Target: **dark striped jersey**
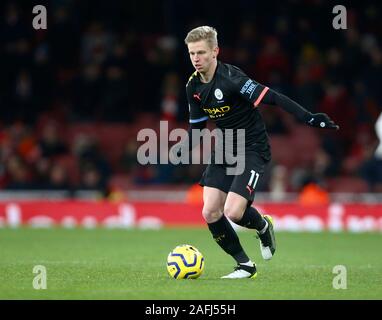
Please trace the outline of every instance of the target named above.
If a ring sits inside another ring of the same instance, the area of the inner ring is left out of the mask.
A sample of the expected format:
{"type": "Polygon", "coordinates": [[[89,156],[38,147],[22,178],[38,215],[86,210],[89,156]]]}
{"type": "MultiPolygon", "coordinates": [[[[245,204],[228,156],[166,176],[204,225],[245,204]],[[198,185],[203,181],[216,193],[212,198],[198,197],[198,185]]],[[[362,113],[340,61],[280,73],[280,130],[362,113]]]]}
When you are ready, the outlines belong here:
{"type": "MultiPolygon", "coordinates": [[[[233,148],[236,149],[237,129],[245,129],[245,144],[246,150],[254,150],[260,153],[263,158],[270,160],[270,148],[264,122],[260,113],[257,107],[268,90],[268,88],[249,78],[242,70],[235,66],[218,61],[217,67],[212,80],[208,83],[202,83],[196,70],[192,75],[186,86],[190,117],[189,122],[194,123],[205,121],[209,119],[215,122],[217,128],[222,129],[223,133],[228,132],[224,129],[233,129],[233,148]]],[[[228,140],[228,135],[224,134],[223,138],[228,140]]]]}

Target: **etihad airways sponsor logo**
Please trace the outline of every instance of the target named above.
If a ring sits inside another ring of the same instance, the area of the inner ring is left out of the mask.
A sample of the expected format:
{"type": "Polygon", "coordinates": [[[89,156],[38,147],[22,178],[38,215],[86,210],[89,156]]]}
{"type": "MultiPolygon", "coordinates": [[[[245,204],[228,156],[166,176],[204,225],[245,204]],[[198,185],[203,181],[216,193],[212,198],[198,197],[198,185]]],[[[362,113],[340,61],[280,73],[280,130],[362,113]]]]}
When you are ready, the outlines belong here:
{"type": "Polygon", "coordinates": [[[231,107],[229,106],[221,106],[223,107],[203,108],[204,112],[208,114],[211,118],[220,117],[224,116],[225,114],[226,113],[230,111],[231,107]]]}

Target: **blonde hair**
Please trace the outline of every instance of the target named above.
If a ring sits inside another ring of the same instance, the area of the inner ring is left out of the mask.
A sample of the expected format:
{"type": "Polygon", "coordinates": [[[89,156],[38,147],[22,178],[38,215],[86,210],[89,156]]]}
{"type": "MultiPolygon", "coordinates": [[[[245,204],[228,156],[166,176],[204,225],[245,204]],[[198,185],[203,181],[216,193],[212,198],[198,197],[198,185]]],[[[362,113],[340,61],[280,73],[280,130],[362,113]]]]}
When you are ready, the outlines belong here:
{"type": "Polygon", "coordinates": [[[208,26],[201,26],[191,30],[187,35],[184,41],[185,41],[186,45],[190,43],[199,41],[204,40],[209,44],[211,48],[217,47],[218,45],[217,36],[217,32],[215,28],[208,26]]]}

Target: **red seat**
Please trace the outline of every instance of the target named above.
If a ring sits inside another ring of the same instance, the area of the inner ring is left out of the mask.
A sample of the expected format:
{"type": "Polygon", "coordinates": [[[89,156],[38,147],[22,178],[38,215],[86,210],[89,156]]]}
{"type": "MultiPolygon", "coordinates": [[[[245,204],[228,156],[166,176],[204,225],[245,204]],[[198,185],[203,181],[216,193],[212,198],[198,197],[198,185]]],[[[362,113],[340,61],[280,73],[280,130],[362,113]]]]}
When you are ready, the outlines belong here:
{"type": "Polygon", "coordinates": [[[63,166],[68,174],[69,182],[73,185],[77,185],[80,181],[80,172],[78,162],[76,157],[72,155],[60,155],[62,156],[57,156],[54,158],[54,162],[59,164],[63,166]]]}
{"type": "Polygon", "coordinates": [[[79,123],[70,125],[67,131],[66,138],[67,143],[72,147],[73,147],[77,139],[82,135],[95,140],[99,145],[100,150],[103,155],[113,167],[117,166],[120,160],[126,144],[131,139],[136,139],[136,136],[132,130],[131,127],[123,123],[102,123],[98,124],[94,123],[79,123]]]}
{"type": "Polygon", "coordinates": [[[313,163],[316,157],[317,152],[320,148],[320,141],[316,131],[309,127],[304,126],[304,127],[298,126],[300,127],[295,128],[289,138],[288,142],[292,147],[295,151],[298,161],[299,165],[307,165],[313,163]]]}
{"type": "Polygon", "coordinates": [[[368,185],[363,179],[356,177],[352,177],[348,176],[350,177],[339,177],[327,179],[327,188],[329,192],[342,193],[364,193],[368,192],[368,185]]]}
{"type": "Polygon", "coordinates": [[[113,189],[121,190],[125,190],[129,189],[132,184],[132,178],[130,175],[124,174],[115,174],[110,178],[109,182],[109,186],[113,189]]]}
{"type": "Polygon", "coordinates": [[[290,169],[297,165],[297,160],[298,160],[296,152],[294,146],[290,142],[287,136],[281,135],[273,135],[270,137],[270,141],[273,161],[279,164],[283,165],[289,169],[290,169]]]}

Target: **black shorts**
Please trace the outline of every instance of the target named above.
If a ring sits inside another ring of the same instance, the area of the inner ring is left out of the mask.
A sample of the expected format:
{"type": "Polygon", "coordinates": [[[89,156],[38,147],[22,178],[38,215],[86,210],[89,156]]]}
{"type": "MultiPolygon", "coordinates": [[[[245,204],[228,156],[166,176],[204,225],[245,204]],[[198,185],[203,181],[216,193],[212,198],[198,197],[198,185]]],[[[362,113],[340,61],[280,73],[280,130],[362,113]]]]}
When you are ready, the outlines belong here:
{"type": "MultiPolygon", "coordinates": [[[[257,151],[246,151],[245,156],[243,159],[244,166],[243,167],[242,173],[236,174],[227,174],[227,168],[232,168],[235,166],[224,163],[222,164],[217,164],[212,160],[205,170],[199,183],[202,186],[206,186],[216,188],[226,193],[231,192],[237,193],[247,199],[251,204],[254,200],[255,194],[255,190],[262,176],[269,161],[264,159],[257,151]]],[[[214,152],[212,155],[212,159],[214,159],[214,152]]]]}

